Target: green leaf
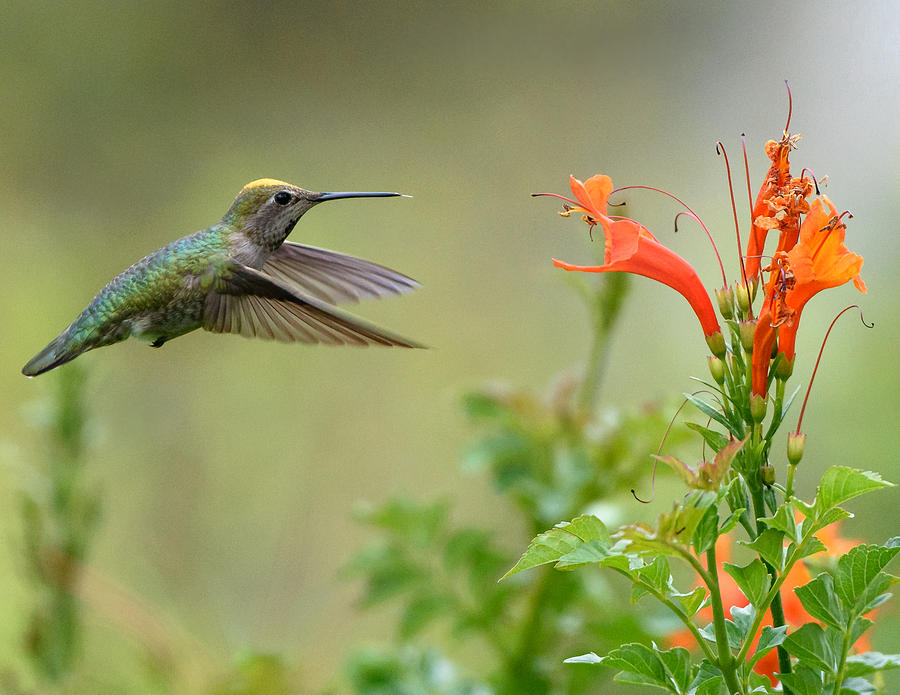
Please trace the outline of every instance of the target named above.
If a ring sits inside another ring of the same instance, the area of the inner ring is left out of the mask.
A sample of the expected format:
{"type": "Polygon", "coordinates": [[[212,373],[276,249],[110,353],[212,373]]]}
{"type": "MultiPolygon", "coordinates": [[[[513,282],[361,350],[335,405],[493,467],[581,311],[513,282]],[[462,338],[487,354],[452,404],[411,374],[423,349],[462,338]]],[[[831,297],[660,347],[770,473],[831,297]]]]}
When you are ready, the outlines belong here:
{"type": "Polygon", "coordinates": [[[642,582],[661,594],[666,594],[670,587],[671,575],[669,565],[667,561],[664,557],[660,556],[655,558],[652,562],[636,570],[635,574],[642,582]]]}
{"type": "Polygon", "coordinates": [[[757,558],[744,567],[729,563],[723,563],[723,569],[734,579],[738,586],[753,606],[761,608],[770,586],[770,577],[763,563],[757,558]]]}
{"type": "Polygon", "coordinates": [[[833,579],[828,573],[822,573],[804,586],[796,588],[795,592],[806,610],[814,619],[819,620],[840,630],[846,629],[847,623],[847,616],[835,592],[833,579]]]}
{"type": "Polygon", "coordinates": [[[786,638],[787,625],[776,628],[769,626],[765,626],[762,630],[760,636],[755,652],[749,662],[749,667],[751,667],[772,649],[782,644],[786,638]]]}
{"type": "Polygon", "coordinates": [[[900,654],[885,654],[870,651],[862,654],[848,656],[846,660],[846,671],[847,675],[853,677],[867,675],[878,671],[887,670],[900,667],[900,654]]]}
{"type": "Polygon", "coordinates": [[[721,535],[725,534],[732,530],[741,520],[741,516],[747,510],[744,508],[738,508],[731,512],[718,530],[718,534],[721,535]]]}
{"type": "Polygon", "coordinates": [[[528,548],[513,568],[504,575],[501,580],[521,571],[545,564],[557,562],[584,542],[595,540],[609,544],[610,540],[609,534],[602,522],[594,516],[584,515],[558,525],[533,539],[528,548]]]}
{"type": "Polygon", "coordinates": [[[702,606],[705,603],[708,592],[704,586],[696,587],[693,592],[684,594],[678,593],[673,593],[670,596],[676,599],[688,617],[693,616],[702,606]]]}
{"type": "Polygon", "coordinates": [[[742,641],[748,638],[751,627],[756,615],[756,610],[752,603],[744,607],[732,606],[730,610],[730,614],[733,622],[740,634],[742,641]]]}
{"type": "Polygon", "coordinates": [[[739,543],[748,547],[756,552],[770,565],[779,570],[784,568],[785,549],[783,544],[784,536],[784,532],[770,528],[766,528],[753,542],[739,541],[739,543]]]}
{"type": "Polygon", "coordinates": [[[675,692],[680,693],[686,692],[690,685],[691,681],[691,666],[690,655],[687,649],[680,647],[675,647],[668,650],[657,650],[656,652],[662,663],[671,681],[675,684],[676,688],[675,692]]]}
{"type": "MultiPolygon", "coordinates": [[[[604,660],[606,664],[625,672],[623,675],[627,677],[631,674],[639,676],[644,683],[657,685],[664,688],[669,689],[668,677],[663,663],[655,650],[642,644],[636,643],[628,643],[611,651],[604,660]]],[[[633,679],[626,682],[635,682],[633,679]]]]}
{"type": "Polygon", "coordinates": [[[718,695],[724,682],[724,678],[720,669],[704,658],[701,662],[689,687],[689,692],[699,695],[718,695]]]}
{"type": "Polygon", "coordinates": [[[774,530],[782,532],[789,540],[799,544],[802,539],[802,533],[794,518],[793,504],[783,504],[777,511],[773,517],[761,519],[768,528],[774,530]]]}
{"type": "Polygon", "coordinates": [[[686,427],[699,433],[714,452],[720,452],[729,442],[729,438],[719,432],[707,428],[692,422],[685,422],[686,427]]]}
{"type": "Polygon", "coordinates": [[[737,427],[733,426],[723,414],[712,406],[707,403],[700,398],[691,394],[684,393],[685,398],[703,413],[717,422],[727,429],[735,439],[741,439],[744,435],[737,427]]]}
{"type": "Polygon", "coordinates": [[[816,510],[819,517],[832,508],[837,506],[850,499],[870,491],[894,485],[890,482],[883,480],[879,474],[871,471],[864,471],[842,466],[833,466],[827,470],[820,482],[816,498],[816,510]]]}
{"type": "Polygon", "coordinates": [[[791,673],[779,674],[778,677],[784,685],[790,688],[791,692],[795,695],[822,695],[824,690],[822,678],[819,671],[812,668],[804,664],[799,664],[791,673]]]}
{"type": "MultiPolygon", "coordinates": [[[[787,636],[783,647],[791,654],[797,657],[801,662],[834,675],[838,666],[840,643],[835,650],[834,644],[826,636],[825,630],[817,623],[807,623],[787,636]]],[[[837,633],[839,638],[841,633],[837,633]]]]}
{"type": "Polygon", "coordinates": [[[843,683],[840,692],[841,695],[874,695],[878,692],[874,685],[861,678],[847,678],[843,683]]]}
{"type": "Polygon", "coordinates": [[[854,515],[850,512],[839,507],[833,507],[818,518],[815,525],[817,530],[824,528],[832,524],[845,519],[852,518],[854,515]]]}
{"type": "Polygon", "coordinates": [[[850,636],[849,643],[854,645],[858,640],[868,629],[875,624],[872,620],[865,618],[858,618],[851,623],[851,627],[849,632],[850,636]]]}
{"type": "Polygon", "coordinates": [[[886,591],[890,585],[890,577],[880,571],[900,552],[900,547],[884,547],[876,545],[860,545],[853,548],[839,559],[835,577],[835,589],[845,608],[849,609],[852,617],[868,612],[871,608],[870,604],[886,591]]]}
{"type": "Polygon", "coordinates": [[[554,567],[561,570],[569,570],[589,564],[601,564],[605,566],[615,566],[624,571],[628,569],[628,559],[620,555],[611,555],[609,545],[597,540],[581,542],[570,552],[562,556],[554,567]]]}
{"type": "Polygon", "coordinates": [[[601,657],[593,652],[565,659],[563,663],[599,664],[605,660],[605,657],[601,657]]]}
{"type": "Polygon", "coordinates": [[[691,542],[697,554],[702,555],[714,545],[718,537],[718,515],[716,507],[713,505],[708,508],[698,524],[692,537],[691,542]]]}

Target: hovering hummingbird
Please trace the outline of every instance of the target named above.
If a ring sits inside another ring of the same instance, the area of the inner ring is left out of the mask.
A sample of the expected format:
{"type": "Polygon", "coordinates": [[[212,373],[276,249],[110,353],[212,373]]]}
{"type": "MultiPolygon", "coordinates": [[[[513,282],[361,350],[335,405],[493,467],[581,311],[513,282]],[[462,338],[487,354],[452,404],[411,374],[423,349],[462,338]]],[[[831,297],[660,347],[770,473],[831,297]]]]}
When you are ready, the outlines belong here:
{"type": "Polygon", "coordinates": [[[313,192],[278,180],[261,179],[245,185],[221,220],[212,226],[172,242],[138,261],[107,284],[73,323],[25,365],[21,373],[33,377],[72,360],[85,351],[137,336],[158,349],[167,341],[199,328],[216,333],[231,333],[287,342],[422,347],[414,342],[388,332],[336,309],[334,304],[411,291],[420,285],[409,277],[381,265],[328,250],[284,241],[303,214],[323,201],[350,198],[399,196],[391,192],[313,192]]]}

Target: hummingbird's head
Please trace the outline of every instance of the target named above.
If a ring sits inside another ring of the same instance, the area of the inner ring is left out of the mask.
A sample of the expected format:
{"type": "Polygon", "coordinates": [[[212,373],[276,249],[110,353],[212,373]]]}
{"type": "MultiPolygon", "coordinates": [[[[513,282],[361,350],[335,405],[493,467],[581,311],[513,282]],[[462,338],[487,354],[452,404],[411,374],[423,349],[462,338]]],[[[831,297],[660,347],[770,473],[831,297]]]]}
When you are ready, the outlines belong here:
{"type": "Polygon", "coordinates": [[[303,214],[317,204],[329,200],[358,197],[394,197],[402,194],[390,192],[330,192],[326,193],[310,191],[279,180],[269,179],[260,179],[247,184],[238,195],[223,220],[241,230],[258,243],[276,248],[283,242],[303,214]]]}

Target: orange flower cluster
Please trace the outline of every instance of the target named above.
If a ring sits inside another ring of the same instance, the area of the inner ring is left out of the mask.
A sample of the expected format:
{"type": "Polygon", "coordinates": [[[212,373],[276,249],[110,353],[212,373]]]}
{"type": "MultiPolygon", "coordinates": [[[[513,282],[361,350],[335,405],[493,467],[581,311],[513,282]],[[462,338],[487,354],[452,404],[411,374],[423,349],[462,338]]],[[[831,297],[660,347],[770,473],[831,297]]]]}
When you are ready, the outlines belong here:
{"type": "Polygon", "coordinates": [[[821,290],[842,285],[851,280],[860,292],[866,293],[866,287],[859,274],[863,261],[862,257],[849,251],[844,243],[846,227],[828,197],[823,195],[810,203],[806,200],[814,191],[812,180],[804,176],[797,178],[791,177],[789,167],[789,152],[800,136],[785,135],[780,142],[770,141],[765,145],[772,164],[754,205],[752,230],[747,248],[746,269],[748,280],[754,279],[760,268],[767,233],[776,229],[779,233],[778,245],[771,262],[763,271],[769,273],[765,286],[763,303],[754,333],[752,364],[752,394],[765,397],[773,348],[778,338],[778,350],[786,361],[789,374],[794,359],[796,335],[802,310],[809,299],[821,290]]]}

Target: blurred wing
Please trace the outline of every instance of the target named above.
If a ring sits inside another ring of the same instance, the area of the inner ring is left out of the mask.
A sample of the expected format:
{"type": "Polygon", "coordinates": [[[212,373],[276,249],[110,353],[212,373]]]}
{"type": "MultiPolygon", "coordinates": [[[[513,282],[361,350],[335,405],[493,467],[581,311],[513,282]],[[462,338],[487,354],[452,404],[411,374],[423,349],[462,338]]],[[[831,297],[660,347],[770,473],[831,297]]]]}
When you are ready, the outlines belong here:
{"type": "Polygon", "coordinates": [[[364,345],[375,344],[406,347],[422,347],[416,343],[390,333],[357,318],[338,311],[333,307],[318,300],[300,295],[290,288],[254,269],[235,263],[229,263],[216,277],[204,305],[203,328],[211,332],[240,334],[244,336],[289,342],[364,345]]]}
{"type": "Polygon", "coordinates": [[[408,292],[419,287],[419,283],[403,274],[381,265],[329,250],[289,242],[285,242],[269,258],[262,269],[264,273],[290,285],[295,286],[312,296],[333,304],[408,292]]]}

